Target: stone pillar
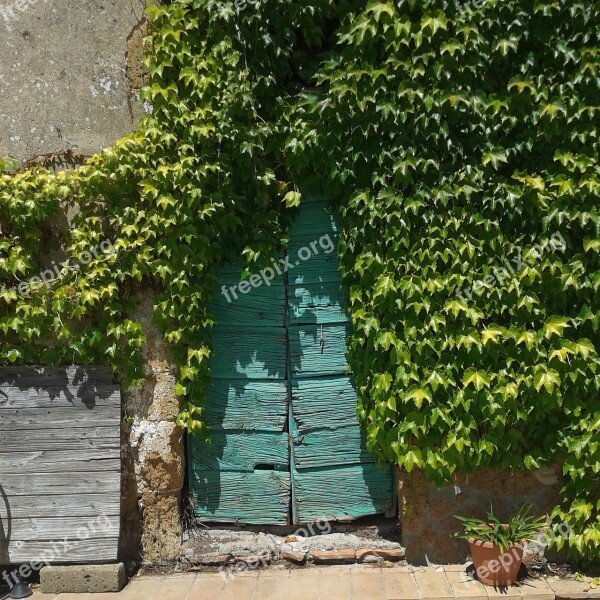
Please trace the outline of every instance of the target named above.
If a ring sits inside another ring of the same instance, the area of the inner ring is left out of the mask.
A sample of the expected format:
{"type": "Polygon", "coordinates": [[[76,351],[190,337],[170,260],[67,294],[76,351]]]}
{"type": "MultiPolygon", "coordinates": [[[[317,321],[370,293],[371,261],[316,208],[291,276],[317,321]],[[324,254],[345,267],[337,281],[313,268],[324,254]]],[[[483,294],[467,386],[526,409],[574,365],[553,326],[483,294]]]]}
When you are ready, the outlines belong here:
{"type": "Polygon", "coordinates": [[[147,293],[133,318],[141,322],[147,341],[144,348],[147,380],[143,385],[124,394],[124,404],[129,426],[123,451],[124,456],[131,454],[129,481],[123,500],[124,515],[122,536],[135,536],[135,520],[142,523],[138,529],[142,563],[152,563],[174,561],[180,556],[181,534],[180,498],[184,480],[185,459],[184,454],[183,432],[175,423],[179,410],[180,401],[175,392],[176,378],[169,347],[156,327],[151,323],[152,311],[151,295],[147,293]],[[137,499],[133,507],[133,496],[137,499]]]}

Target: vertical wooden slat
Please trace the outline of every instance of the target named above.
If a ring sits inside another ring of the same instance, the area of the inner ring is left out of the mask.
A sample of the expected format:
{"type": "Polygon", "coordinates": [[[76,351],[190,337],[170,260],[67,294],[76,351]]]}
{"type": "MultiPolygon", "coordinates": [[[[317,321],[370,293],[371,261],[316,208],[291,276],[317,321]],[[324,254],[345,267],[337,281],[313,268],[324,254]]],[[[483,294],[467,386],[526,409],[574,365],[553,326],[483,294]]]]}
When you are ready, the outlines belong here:
{"type": "Polygon", "coordinates": [[[212,380],[205,407],[205,416],[211,432],[211,440],[207,442],[191,437],[188,445],[191,483],[196,514],[201,520],[255,524],[285,524],[289,523],[290,488],[288,435],[285,430],[287,423],[288,397],[286,365],[285,294],[283,278],[278,276],[242,294],[238,285],[242,279],[242,266],[239,262],[222,269],[217,275],[218,285],[211,309],[215,324],[212,334],[213,354],[210,361],[212,380]],[[226,285],[227,297],[222,292],[222,285],[226,285]]]}
{"type": "MultiPolygon", "coordinates": [[[[393,502],[391,468],[378,469],[373,456],[365,448],[364,435],[359,426],[356,414],[357,396],[347,372],[346,341],[352,331],[343,307],[347,298],[339,291],[340,279],[337,253],[314,255],[293,272],[288,300],[288,312],[291,323],[288,330],[293,418],[292,432],[294,465],[292,471],[295,519],[300,523],[320,519],[348,520],[372,514],[389,512],[393,502]]],[[[340,227],[323,201],[308,202],[303,207],[292,228],[291,235],[294,250],[326,236],[336,243],[340,227]]]]}

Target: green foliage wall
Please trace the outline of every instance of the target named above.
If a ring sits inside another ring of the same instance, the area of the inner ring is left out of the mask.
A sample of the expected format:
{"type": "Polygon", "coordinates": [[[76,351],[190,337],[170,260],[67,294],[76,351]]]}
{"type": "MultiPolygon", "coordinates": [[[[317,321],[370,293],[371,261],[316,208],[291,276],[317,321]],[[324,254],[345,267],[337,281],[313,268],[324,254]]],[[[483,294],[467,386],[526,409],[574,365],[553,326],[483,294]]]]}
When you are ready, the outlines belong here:
{"type": "Polygon", "coordinates": [[[322,179],[339,202],[345,226],[340,249],[355,331],[348,351],[360,396],[358,409],[373,451],[409,470],[420,467],[435,482],[481,466],[529,468],[564,460],[565,496],[553,517],[570,525],[574,534],[568,542],[574,554],[597,559],[600,554],[599,250],[600,239],[598,143],[600,6],[595,2],[489,0],[480,7],[443,1],[353,2],[274,0],[244,3],[209,0],[179,0],[151,11],[153,30],[147,64],[151,79],[144,93],[154,110],[137,131],[77,170],[52,173],[41,169],[0,178],[0,276],[8,287],[37,274],[52,249],[70,260],[61,277],[48,286],[37,284],[25,295],[0,291],[0,362],[110,362],[128,384],[141,379],[141,328],[127,316],[141,287],[156,288],[155,313],[180,367],[179,393],[188,395],[179,422],[193,430],[202,428],[201,400],[209,346],[204,340],[212,322],[206,308],[214,283],[213,268],[232,254],[243,252],[251,265],[269,257],[284,239],[285,226],[299,200],[297,189],[309,174],[322,179]],[[76,270],[79,254],[107,238],[113,247],[76,270]],[[64,237],[55,218],[70,202],[80,207],[64,237]]]}
{"type": "Polygon", "coordinates": [[[483,466],[532,468],[565,458],[566,506],[555,510],[555,519],[566,521],[576,533],[570,541],[574,549],[600,557],[600,410],[599,393],[600,225],[598,45],[600,6],[593,2],[490,2],[478,10],[458,10],[442,2],[373,3],[346,21],[340,31],[338,53],[317,73],[318,91],[304,94],[292,115],[297,121],[287,144],[303,148],[297,161],[309,160],[351,197],[342,207],[347,232],[342,245],[344,278],[350,292],[355,333],[350,346],[351,365],[360,391],[359,415],[367,428],[370,449],[407,469],[420,468],[435,481],[449,480],[455,470],[467,471],[483,466]]]}

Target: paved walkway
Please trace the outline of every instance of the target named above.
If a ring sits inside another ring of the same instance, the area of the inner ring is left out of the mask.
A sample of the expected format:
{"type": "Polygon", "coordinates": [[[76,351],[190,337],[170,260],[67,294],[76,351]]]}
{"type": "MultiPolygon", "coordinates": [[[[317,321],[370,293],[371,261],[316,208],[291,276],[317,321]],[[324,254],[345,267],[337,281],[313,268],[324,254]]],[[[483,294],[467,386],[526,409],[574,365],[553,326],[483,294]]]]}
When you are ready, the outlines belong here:
{"type": "Polygon", "coordinates": [[[44,600],[301,600],[484,600],[506,598],[510,600],[586,600],[600,600],[600,590],[590,589],[590,584],[552,578],[527,580],[506,590],[498,590],[483,585],[467,577],[464,566],[417,568],[399,566],[387,568],[354,565],[348,566],[313,567],[300,569],[271,569],[239,574],[225,580],[217,573],[205,573],[165,576],[146,576],[134,578],[120,594],[79,594],[43,595],[36,591],[31,599],[44,600]]]}

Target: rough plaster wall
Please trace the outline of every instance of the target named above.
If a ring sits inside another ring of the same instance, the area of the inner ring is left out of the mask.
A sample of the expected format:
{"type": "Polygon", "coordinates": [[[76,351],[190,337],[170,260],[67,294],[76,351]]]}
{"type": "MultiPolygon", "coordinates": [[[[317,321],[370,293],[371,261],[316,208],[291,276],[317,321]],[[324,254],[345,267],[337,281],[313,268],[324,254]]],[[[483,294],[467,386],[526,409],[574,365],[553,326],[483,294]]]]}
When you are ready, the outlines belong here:
{"type": "Polygon", "coordinates": [[[184,479],[184,456],[183,433],[175,422],[179,409],[179,400],[175,393],[175,370],[170,358],[170,348],[156,327],[151,323],[152,311],[151,293],[145,293],[134,318],[141,322],[147,341],[143,350],[145,354],[147,381],[140,387],[124,393],[125,412],[129,420],[126,446],[131,448],[131,460],[124,467],[123,520],[123,532],[130,532],[132,547],[121,549],[130,556],[136,545],[135,532],[140,531],[141,555],[143,562],[155,562],[172,561],[179,557],[181,549],[180,497],[184,479]],[[137,526],[141,518],[141,530],[137,526]]]}
{"type": "Polygon", "coordinates": [[[11,157],[21,163],[37,156],[74,150],[83,155],[91,155],[110,145],[120,137],[134,130],[141,112],[139,107],[131,104],[131,91],[127,76],[128,39],[138,31],[143,14],[144,0],[0,0],[0,157],[11,157]]]}
{"type": "Polygon", "coordinates": [[[399,492],[400,521],[402,533],[402,542],[406,549],[406,558],[410,564],[425,564],[429,561],[438,564],[462,562],[469,556],[467,542],[455,536],[460,532],[460,524],[453,515],[483,518],[492,503],[494,513],[505,520],[521,502],[529,498],[534,506],[535,514],[544,514],[560,500],[561,469],[549,467],[532,471],[494,471],[490,469],[482,469],[468,476],[457,475],[455,485],[446,485],[438,490],[434,484],[427,482],[420,471],[400,472],[398,476],[399,492]]]}

